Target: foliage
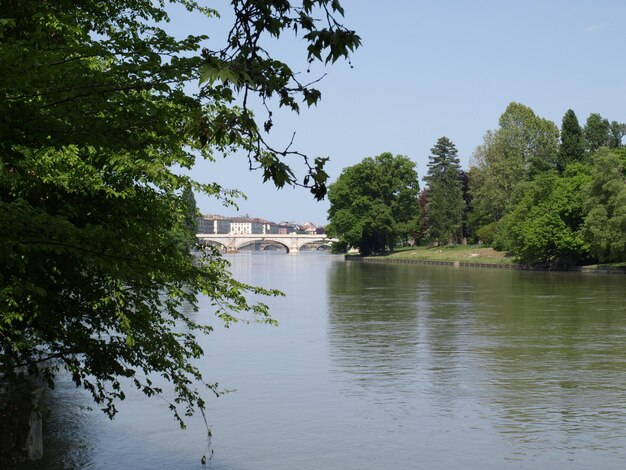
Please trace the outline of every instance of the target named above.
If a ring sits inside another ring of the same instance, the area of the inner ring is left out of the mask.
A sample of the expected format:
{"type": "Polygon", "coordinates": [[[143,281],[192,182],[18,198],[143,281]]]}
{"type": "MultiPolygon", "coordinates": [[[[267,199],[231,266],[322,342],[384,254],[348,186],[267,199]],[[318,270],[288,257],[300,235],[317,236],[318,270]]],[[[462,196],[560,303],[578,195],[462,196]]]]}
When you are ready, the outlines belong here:
{"type": "Polygon", "coordinates": [[[571,164],[561,177],[554,170],[537,176],[533,181],[525,183],[519,190],[520,199],[503,219],[496,243],[511,251],[521,263],[536,265],[580,264],[589,258],[589,246],[582,236],[581,230],[584,216],[583,207],[584,202],[583,189],[589,180],[588,168],[580,164],[571,164]]]}
{"type": "Polygon", "coordinates": [[[197,233],[198,217],[200,213],[198,209],[194,193],[190,186],[185,186],[182,191],[181,196],[181,201],[183,205],[184,217],[183,226],[191,244],[195,243],[195,234],[197,233]]]}
{"type": "Polygon", "coordinates": [[[585,191],[586,198],[585,209],[586,214],[583,227],[583,237],[590,246],[591,253],[602,263],[618,262],[626,260],[626,152],[622,150],[621,154],[604,149],[600,149],[595,156],[591,180],[585,191]]]}
{"type": "Polygon", "coordinates": [[[330,222],[327,229],[329,235],[338,238],[352,247],[357,247],[362,255],[382,252],[387,249],[392,250],[396,242],[412,235],[419,229],[419,216],[418,201],[419,185],[414,163],[405,156],[384,153],[374,158],[368,157],[358,164],[345,169],[334,183],[330,185],[328,195],[330,206],[328,213],[330,222]]]}
{"type": "Polygon", "coordinates": [[[499,119],[500,128],[495,131],[487,131],[483,144],[476,148],[473,157],[469,186],[474,208],[479,214],[488,214],[489,221],[483,219],[483,223],[498,220],[504,215],[517,185],[535,175],[556,167],[559,132],[555,124],[535,115],[531,109],[518,103],[511,103],[499,119]]]}
{"type": "Polygon", "coordinates": [[[341,241],[331,242],[330,252],[334,254],[344,254],[348,252],[349,247],[347,243],[341,241]]]}
{"type": "MultiPolygon", "coordinates": [[[[279,100],[279,106],[300,112],[299,98],[309,107],[315,105],[321,97],[320,91],[312,86],[318,79],[306,84],[299,81],[298,76],[286,63],[276,60],[261,46],[261,40],[267,36],[278,38],[288,29],[301,34],[307,43],[307,55],[309,64],[316,60],[333,63],[342,57],[348,58],[349,54],[360,45],[360,37],[337,22],[336,15],[343,15],[344,11],[339,0],[302,0],[301,6],[295,6],[286,0],[232,0],[237,19],[228,36],[227,46],[220,50],[202,49],[203,62],[200,72],[200,83],[209,83],[202,90],[201,97],[207,97],[213,105],[203,107],[200,119],[200,140],[203,145],[212,145],[222,150],[241,148],[247,152],[250,169],[262,169],[264,181],[272,180],[279,189],[287,184],[308,187],[318,200],[325,196],[327,175],[323,169],[328,158],[317,157],[312,163],[304,154],[291,149],[291,142],[281,150],[268,145],[248,105],[248,96],[254,94],[260,97],[264,107],[273,97],[279,100]],[[293,155],[302,157],[308,170],[301,183],[290,167],[279,158],[293,155]],[[231,107],[235,93],[240,93],[244,98],[241,107],[231,107]],[[323,21],[318,20],[315,16],[320,10],[324,17],[323,21]]],[[[263,123],[263,130],[268,133],[274,125],[272,112],[268,110],[267,119],[263,123]]]]}
{"type": "Polygon", "coordinates": [[[608,147],[612,149],[618,149],[624,147],[623,140],[624,136],[626,136],[626,124],[615,121],[611,121],[609,128],[609,134],[608,147]]]}
{"type": "Polygon", "coordinates": [[[469,172],[460,169],[458,173],[458,178],[460,182],[463,203],[462,220],[462,226],[461,235],[466,240],[472,236],[472,228],[469,220],[473,210],[472,198],[469,189],[469,172]]]}
{"type": "Polygon", "coordinates": [[[557,164],[557,170],[562,173],[567,165],[574,162],[582,162],[585,155],[585,140],[583,135],[583,131],[573,110],[569,109],[565,114],[562,121],[561,134],[561,142],[558,155],[557,164]]]}
{"type": "Polygon", "coordinates": [[[450,243],[456,243],[462,234],[462,213],[465,205],[461,186],[460,173],[460,166],[455,145],[446,137],[441,137],[431,150],[432,154],[429,158],[428,173],[425,179],[429,185],[429,191],[427,209],[430,238],[439,242],[450,243]]]}
{"type": "Polygon", "coordinates": [[[415,235],[416,244],[420,244],[424,240],[430,239],[430,224],[427,211],[429,196],[429,188],[425,187],[419,192],[418,199],[419,212],[420,216],[420,221],[418,229],[415,235]]]}
{"type": "Polygon", "coordinates": [[[431,156],[429,157],[428,170],[427,176],[423,179],[428,182],[444,177],[450,167],[460,170],[460,162],[457,150],[453,142],[448,138],[444,136],[439,138],[435,145],[431,150],[431,156]]]}
{"type": "Polygon", "coordinates": [[[587,151],[592,154],[601,147],[607,147],[613,149],[617,149],[623,147],[622,140],[626,133],[626,124],[615,121],[610,122],[606,119],[602,118],[600,114],[594,113],[589,115],[585,125],[584,134],[587,151]]]}
{"type": "Polygon", "coordinates": [[[476,235],[478,239],[487,245],[493,245],[494,242],[498,233],[500,222],[492,222],[488,224],[481,227],[476,230],[476,235]]]}
{"type": "Polygon", "coordinates": [[[476,243],[480,240],[476,235],[476,230],[482,226],[486,225],[494,221],[493,214],[487,211],[484,204],[480,204],[476,205],[474,198],[474,191],[480,180],[485,174],[473,165],[467,172],[467,182],[466,197],[463,198],[466,200],[465,221],[465,225],[466,235],[470,243],[476,243]]]}
{"type": "MultiPolygon", "coordinates": [[[[291,183],[309,187],[318,199],[325,194],[324,158],[304,159],[307,173],[302,182],[280,157],[298,153],[289,149],[275,150],[267,142],[247,105],[249,97],[256,96],[269,106],[275,97],[280,105],[298,112],[300,99],[309,107],[319,101],[320,93],[309,84],[300,83],[288,65],[271,57],[262,46],[263,39],[291,29],[305,39],[309,61],[335,62],[359,45],[359,37],[335,20],[344,12],[338,0],[303,0],[298,6],[283,0],[232,0],[235,19],[224,49],[202,49],[206,36],[175,39],[162,28],[168,18],[163,1],[0,1],[0,64],[0,238],[0,377],[7,382],[23,371],[44,377],[52,387],[59,367],[68,370],[77,386],[83,386],[110,417],[116,413],[115,400],[124,398],[123,377],[149,396],[162,392],[151,383],[150,375],[159,374],[173,384],[174,394],[170,406],[182,424],[180,405],[186,414],[204,406],[202,383],[211,389],[191,361],[203,355],[194,335],[211,330],[184,312],[198,310],[198,296],[207,295],[219,317],[228,323],[248,311],[257,321],[271,322],[266,305],[248,303],[249,293],[274,295],[278,292],[242,285],[229,275],[227,262],[211,251],[195,257],[190,249],[191,190],[203,192],[228,203],[239,193],[181,176],[178,169],[190,169],[198,155],[211,159],[212,152],[245,151],[251,167],[260,167],[264,177],[279,187],[291,183]],[[197,95],[189,91],[198,78],[203,85],[197,95]]],[[[199,6],[192,0],[173,2],[209,19],[217,12],[199,6]]],[[[270,111],[262,129],[267,133],[272,125],[270,111]]]]}
{"type": "Polygon", "coordinates": [[[609,145],[610,135],[610,125],[608,120],[602,118],[600,114],[592,113],[587,119],[584,129],[584,135],[586,143],[586,147],[589,153],[594,153],[598,148],[609,145]]]}
{"type": "Polygon", "coordinates": [[[550,265],[584,263],[595,257],[599,259],[615,261],[623,259],[625,233],[622,209],[624,205],[622,192],[623,177],[615,155],[606,158],[607,149],[597,152],[594,174],[594,184],[587,185],[591,170],[583,161],[590,160],[585,151],[596,151],[599,147],[621,146],[621,123],[604,121],[599,114],[592,114],[587,120],[584,131],[580,127],[575,114],[571,109],[565,113],[561,134],[561,144],[557,151],[558,132],[553,124],[535,116],[529,108],[512,103],[501,117],[499,129],[486,134],[483,144],[476,149],[469,177],[472,212],[468,218],[468,226],[477,228],[475,235],[484,241],[491,240],[495,249],[510,250],[522,263],[550,265]],[[501,220],[500,224],[492,223],[501,220]]]}

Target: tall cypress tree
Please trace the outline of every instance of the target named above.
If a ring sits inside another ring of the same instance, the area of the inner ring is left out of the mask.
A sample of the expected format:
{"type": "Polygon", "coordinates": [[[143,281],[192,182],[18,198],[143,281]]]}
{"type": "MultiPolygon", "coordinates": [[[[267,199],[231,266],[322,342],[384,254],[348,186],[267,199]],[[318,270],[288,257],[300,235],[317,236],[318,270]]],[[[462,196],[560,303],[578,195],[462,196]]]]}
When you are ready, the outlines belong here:
{"type": "Polygon", "coordinates": [[[582,129],[573,110],[569,109],[565,114],[563,118],[561,132],[561,143],[557,160],[557,171],[562,172],[569,163],[580,161],[584,160],[585,152],[585,141],[582,129]]]}
{"type": "Polygon", "coordinates": [[[446,137],[440,137],[431,151],[428,166],[428,173],[425,179],[429,186],[429,192],[427,208],[430,234],[433,240],[450,243],[456,242],[461,235],[462,221],[462,212],[465,205],[463,198],[463,194],[459,175],[460,171],[460,165],[457,150],[452,141],[446,137]]]}

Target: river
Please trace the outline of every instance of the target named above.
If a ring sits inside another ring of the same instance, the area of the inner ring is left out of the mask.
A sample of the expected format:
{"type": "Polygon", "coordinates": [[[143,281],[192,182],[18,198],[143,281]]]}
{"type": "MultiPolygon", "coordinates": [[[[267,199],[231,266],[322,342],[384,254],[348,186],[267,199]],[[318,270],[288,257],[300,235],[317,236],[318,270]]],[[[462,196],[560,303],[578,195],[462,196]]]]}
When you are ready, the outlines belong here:
{"type": "MultiPolygon", "coordinates": [[[[214,457],[204,468],[224,470],[285,469],[557,469],[626,469],[626,276],[535,272],[433,266],[364,264],[329,255],[242,254],[229,257],[236,279],[285,291],[287,297],[266,299],[279,326],[237,324],[225,329],[214,318],[215,332],[200,341],[206,353],[200,365],[209,380],[234,391],[218,398],[208,397],[207,418],[212,429],[214,457]]],[[[197,469],[208,442],[201,416],[190,417],[187,429],[181,431],[162,401],[133,393],[122,403],[116,420],[110,421],[100,413],[80,408],[90,404],[84,393],[63,382],[49,395],[52,411],[45,423],[45,459],[27,468],[154,469],[197,469]]]]}

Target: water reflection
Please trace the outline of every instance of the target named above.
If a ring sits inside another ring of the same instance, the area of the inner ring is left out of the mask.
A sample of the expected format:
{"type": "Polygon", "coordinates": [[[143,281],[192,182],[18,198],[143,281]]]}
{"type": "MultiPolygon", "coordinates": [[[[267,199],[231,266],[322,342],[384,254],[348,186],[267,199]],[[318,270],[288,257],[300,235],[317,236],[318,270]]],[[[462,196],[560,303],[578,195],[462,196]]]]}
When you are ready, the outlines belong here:
{"type": "Polygon", "coordinates": [[[478,352],[482,369],[489,378],[485,385],[486,397],[497,412],[496,425],[500,431],[524,442],[534,442],[544,449],[554,447],[572,450],[587,448],[611,450],[624,448],[623,424],[626,420],[626,319],[624,315],[624,297],[620,278],[554,274],[522,273],[519,282],[500,294],[477,292],[476,300],[479,323],[476,330],[480,337],[478,352]]]}
{"type": "Polygon", "coordinates": [[[86,400],[86,395],[81,390],[77,390],[69,378],[63,375],[58,382],[55,390],[46,392],[47,412],[44,416],[43,424],[44,442],[44,459],[36,462],[28,462],[11,467],[17,470],[52,470],[74,468],[88,468],[94,454],[93,426],[92,413],[85,408],[91,403],[86,400]]]}
{"type": "MultiPolygon", "coordinates": [[[[216,399],[207,396],[207,414],[214,431],[215,460],[207,468],[227,470],[317,468],[352,470],[367,468],[498,469],[511,465],[515,468],[622,469],[626,460],[626,304],[625,277],[514,272],[427,266],[394,266],[347,263],[335,257],[301,253],[296,256],[248,253],[230,256],[234,276],[241,281],[283,290],[288,296],[266,299],[280,327],[234,324],[227,330],[218,326],[200,342],[206,353],[198,364],[209,379],[238,391],[216,399]]],[[[45,461],[25,468],[89,468],[100,469],[150,468],[201,468],[199,459],[207,443],[202,418],[189,420],[189,430],[181,431],[161,402],[130,391],[113,423],[97,411],[90,413],[79,410],[90,399],[70,385],[52,393],[53,414],[46,422],[45,461]]],[[[211,303],[205,300],[199,312],[187,312],[204,323],[211,303]]]]}
{"type": "Polygon", "coordinates": [[[417,311],[419,300],[411,286],[415,282],[398,282],[399,272],[386,266],[376,266],[383,269],[368,269],[370,265],[359,265],[351,263],[335,263],[330,271],[327,283],[329,292],[328,300],[329,340],[331,347],[331,356],[342,373],[346,373],[349,380],[356,382],[356,387],[348,386],[346,391],[357,394],[364,389],[377,395],[376,400],[396,400],[396,391],[410,387],[413,382],[419,341],[417,311]]]}
{"type": "Polygon", "coordinates": [[[344,381],[344,393],[375,401],[382,396],[406,413],[405,403],[412,403],[411,413],[428,425],[442,426],[437,417],[446,417],[475,429],[492,428],[515,446],[515,453],[535,459],[555,448],[580,455],[585,450],[624,453],[626,413],[626,297],[621,276],[582,276],[578,274],[535,273],[408,266],[391,266],[348,263],[335,266],[328,278],[329,341],[338,379],[344,381]]]}

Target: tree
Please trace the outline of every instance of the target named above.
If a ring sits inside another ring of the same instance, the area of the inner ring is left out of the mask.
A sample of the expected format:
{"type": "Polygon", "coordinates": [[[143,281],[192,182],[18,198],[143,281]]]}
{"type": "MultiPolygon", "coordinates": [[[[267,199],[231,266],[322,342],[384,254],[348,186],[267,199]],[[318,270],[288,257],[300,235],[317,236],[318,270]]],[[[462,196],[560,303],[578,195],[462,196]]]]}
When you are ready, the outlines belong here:
{"type": "Polygon", "coordinates": [[[624,146],[622,141],[626,133],[626,124],[615,121],[611,121],[609,128],[610,133],[609,136],[609,143],[608,147],[612,149],[618,149],[624,146]]]}
{"type": "Polygon", "coordinates": [[[592,113],[587,119],[584,129],[584,136],[585,138],[587,151],[592,155],[598,148],[609,145],[610,133],[608,120],[602,118],[600,114],[592,113]]]}
{"type": "Polygon", "coordinates": [[[585,154],[585,141],[582,129],[579,124],[578,120],[573,110],[569,109],[565,114],[562,121],[561,134],[561,142],[558,155],[557,168],[558,172],[563,172],[566,166],[571,163],[583,161],[585,154]]]}
{"type": "Polygon", "coordinates": [[[500,117],[496,139],[498,143],[498,152],[510,162],[515,162],[517,167],[524,170],[518,175],[522,179],[533,176],[541,172],[556,168],[556,161],[559,145],[559,128],[551,121],[537,116],[530,108],[518,103],[511,103],[500,117]]]}
{"type": "Polygon", "coordinates": [[[562,176],[555,171],[546,172],[537,176],[534,180],[525,182],[519,187],[516,195],[517,199],[510,212],[502,219],[495,243],[512,252],[522,263],[547,266],[579,264],[589,259],[589,245],[582,237],[582,227],[584,216],[583,206],[584,200],[583,189],[589,180],[589,168],[582,164],[570,164],[562,176]]]}
{"type": "Polygon", "coordinates": [[[449,168],[453,168],[458,171],[460,168],[460,162],[457,150],[453,142],[445,136],[439,138],[435,145],[431,150],[431,155],[429,156],[428,173],[424,179],[428,182],[444,177],[449,168]]]}
{"type": "Polygon", "coordinates": [[[556,168],[559,132],[554,122],[536,116],[530,108],[517,103],[511,103],[499,119],[499,129],[487,132],[482,145],[478,146],[474,152],[470,170],[470,190],[476,214],[484,214],[483,224],[499,220],[505,213],[516,186],[521,182],[530,179],[536,174],[556,168]]]}
{"type": "Polygon", "coordinates": [[[431,239],[449,244],[457,242],[462,233],[462,213],[465,205],[461,186],[460,173],[460,165],[456,147],[446,136],[440,138],[431,150],[428,166],[428,173],[425,179],[429,186],[428,204],[427,208],[431,239]]]}
{"type": "Polygon", "coordinates": [[[429,190],[428,185],[420,191],[418,197],[418,201],[420,218],[419,229],[416,238],[416,242],[420,242],[425,239],[427,240],[430,239],[430,224],[428,214],[428,210],[429,190]]]}
{"type": "Polygon", "coordinates": [[[368,157],[358,164],[344,169],[336,181],[330,185],[328,195],[330,206],[328,213],[330,222],[327,229],[329,235],[337,238],[353,247],[357,247],[362,255],[382,252],[387,249],[392,250],[396,242],[417,233],[419,229],[419,207],[418,203],[419,185],[414,163],[405,156],[384,153],[374,158],[368,157]]]}
{"type": "Polygon", "coordinates": [[[607,119],[603,119],[598,113],[592,113],[588,118],[585,125],[584,132],[587,150],[589,154],[593,154],[599,148],[604,146],[613,149],[617,149],[623,147],[622,140],[626,133],[626,124],[620,123],[616,121],[609,122],[607,119]]]}
{"type": "Polygon", "coordinates": [[[467,197],[466,201],[467,207],[467,220],[466,220],[468,235],[474,244],[480,240],[485,243],[491,243],[478,236],[477,231],[483,226],[491,224],[497,224],[496,220],[488,205],[486,203],[486,198],[474,200],[476,192],[486,191],[489,189],[484,185],[485,177],[485,170],[471,165],[467,173],[467,197]]]}
{"type": "MultiPolygon", "coordinates": [[[[168,18],[164,3],[146,0],[122,1],[0,1],[0,64],[0,216],[0,373],[1,386],[19,381],[26,373],[44,378],[51,387],[59,368],[67,369],[77,386],[83,386],[110,417],[116,413],[115,400],[125,398],[121,378],[127,378],[147,395],[160,394],[149,378],[152,373],[165,377],[175,389],[170,406],[182,425],[182,415],[204,407],[204,386],[214,391],[191,361],[203,354],[194,336],[211,330],[183,312],[198,309],[198,295],[210,297],[217,315],[227,323],[248,312],[259,321],[272,322],[264,303],[248,304],[247,293],[277,295],[275,291],[240,284],[227,273],[228,262],[210,251],[198,258],[181,239],[188,239],[191,190],[203,192],[227,203],[239,193],[180,174],[179,169],[190,169],[198,157],[210,158],[214,152],[244,151],[250,164],[276,185],[295,184],[308,187],[318,199],[326,192],[325,158],[303,159],[307,171],[303,181],[281,157],[298,153],[289,146],[282,150],[273,149],[266,136],[273,124],[271,111],[260,126],[247,104],[254,95],[269,108],[274,104],[298,111],[302,100],[308,107],[320,100],[320,91],[301,81],[288,65],[271,57],[263,47],[263,39],[290,30],[304,37],[309,61],[335,62],[360,44],[359,37],[336,20],[344,12],[338,0],[304,0],[298,5],[282,0],[232,0],[235,20],[223,49],[203,48],[207,36],[172,37],[162,27],[168,18]],[[189,91],[198,80],[203,84],[198,93],[189,91]]],[[[211,18],[218,13],[188,0],[177,1],[191,12],[211,18]]]]}
{"type": "Polygon", "coordinates": [[[459,178],[463,201],[462,222],[463,225],[462,230],[462,237],[466,239],[473,235],[473,229],[472,231],[471,221],[473,210],[472,199],[469,190],[469,172],[463,170],[459,170],[459,178]]]}
{"type": "Polygon", "coordinates": [[[197,231],[198,217],[200,215],[193,190],[188,186],[183,188],[181,195],[181,201],[184,206],[184,220],[183,225],[187,232],[192,235],[192,243],[195,239],[195,235],[197,231]]]}
{"type": "Polygon", "coordinates": [[[585,189],[585,216],[583,228],[583,238],[589,243],[591,252],[599,262],[617,262],[626,260],[626,152],[617,153],[606,149],[599,149],[594,158],[594,165],[590,182],[585,189]]]}

